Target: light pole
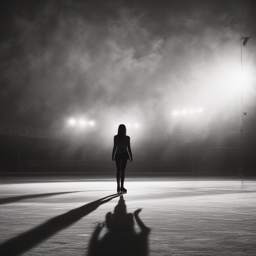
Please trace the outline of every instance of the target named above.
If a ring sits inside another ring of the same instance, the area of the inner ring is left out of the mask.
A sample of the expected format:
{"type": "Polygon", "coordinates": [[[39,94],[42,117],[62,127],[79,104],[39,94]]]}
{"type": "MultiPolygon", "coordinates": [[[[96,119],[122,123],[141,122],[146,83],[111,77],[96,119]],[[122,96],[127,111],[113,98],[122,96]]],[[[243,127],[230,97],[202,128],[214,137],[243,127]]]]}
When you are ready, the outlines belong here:
{"type": "Polygon", "coordinates": [[[188,122],[189,138],[189,152],[191,168],[192,174],[194,170],[193,163],[192,151],[191,140],[191,123],[190,116],[196,114],[200,113],[199,114],[203,112],[203,109],[201,108],[199,108],[195,110],[194,109],[190,109],[188,110],[184,109],[181,111],[178,110],[174,111],[173,112],[173,116],[176,116],[183,115],[188,117],[188,122]]]}
{"type": "Polygon", "coordinates": [[[243,87],[242,83],[243,75],[243,46],[246,46],[247,43],[250,38],[256,37],[254,34],[253,36],[251,36],[241,37],[240,47],[241,51],[240,50],[241,56],[241,72],[240,91],[239,108],[240,126],[240,157],[239,176],[241,176],[241,178],[244,174],[243,169],[243,115],[245,114],[243,111],[243,87]]]}

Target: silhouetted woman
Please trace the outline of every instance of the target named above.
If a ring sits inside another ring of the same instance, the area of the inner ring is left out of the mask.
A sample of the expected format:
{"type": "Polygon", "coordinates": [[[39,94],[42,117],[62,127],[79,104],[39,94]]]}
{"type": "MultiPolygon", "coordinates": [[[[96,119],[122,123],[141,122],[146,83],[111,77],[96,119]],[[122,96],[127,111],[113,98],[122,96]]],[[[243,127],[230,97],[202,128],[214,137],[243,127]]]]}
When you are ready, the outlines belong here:
{"type": "Polygon", "coordinates": [[[117,162],[116,163],[117,173],[116,172],[117,190],[118,194],[120,192],[125,193],[128,191],[124,188],[125,170],[127,162],[128,159],[133,160],[132,153],[130,145],[130,137],[126,135],[126,128],[124,124],[120,124],[118,130],[118,134],[114,136],[114,144],[112,154],[112,160],[117,162]],[[120,183],[121,180],[121,185],[120,183]]]}

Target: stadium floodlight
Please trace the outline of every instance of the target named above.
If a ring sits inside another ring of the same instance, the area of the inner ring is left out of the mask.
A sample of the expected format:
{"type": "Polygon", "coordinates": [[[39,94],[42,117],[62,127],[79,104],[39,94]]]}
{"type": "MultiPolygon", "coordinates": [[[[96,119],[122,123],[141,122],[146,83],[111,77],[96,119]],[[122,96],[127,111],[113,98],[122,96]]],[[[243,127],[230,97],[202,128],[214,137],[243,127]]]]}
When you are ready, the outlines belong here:
{"type": "Polygon", "coordinates": [[[94,126],[95,124],[95,122],[94,121],[90,121],[88,122],[85,120],[81,118],[82,119],[76,120],[75,118],[71,118],[68,120],[68,124],[73,127],[75,128],[72,128],[77,130],[77,128],[82,131],[83,141],[85,138],[85,129],[86,125],[94,126]]]}
{"type": "Polygon", "coordinates": [[[173,113],[173,116],[175,116],[180,114],[180,111],[173,111],[172,115],[173,113]]]}
{"type": "Polygon", "coordinates": [[[81,126],[85,126],[86,125],[86,121],[82,119],[80,120],[79,120],[78,124],[81,126]]]}
{"type": "Polygon", "coordinates": [[[249,39],[255,37],[256,37],[255,35],[253,36],[241,37],[241,39],[243,46],[245,46],[249,39]]]}
{"type": "Polygon", "coordinates": [[[185,108],[183,111],[182,109],[182,114],[185,115],[187,114],[187,110],[185,108]]]}
{"type": "Polygon", "coordinates": [[[177,116],[181,114],[184,115],[192,115],[196,113],[201,113],[203,112],[203,108],[200,107],[196,109],[191,109],[193,108],[186,110],[188,109],[183,109],[182,111],[176,110],[172,112],[173,117],[174,116],[177,116]]]}
{"type": "Polygon", "coordinates": [[[203,109],[202,108],[198,108],[197,111],[198,113],[202,113],[203,111],[203,109]]]}
{"type": "Polygon", "coordinates": [[[69,120],[69,124],[73,126],[76,125],[77,121],[76,123],[76,119],[72,118],[69,120]]]}

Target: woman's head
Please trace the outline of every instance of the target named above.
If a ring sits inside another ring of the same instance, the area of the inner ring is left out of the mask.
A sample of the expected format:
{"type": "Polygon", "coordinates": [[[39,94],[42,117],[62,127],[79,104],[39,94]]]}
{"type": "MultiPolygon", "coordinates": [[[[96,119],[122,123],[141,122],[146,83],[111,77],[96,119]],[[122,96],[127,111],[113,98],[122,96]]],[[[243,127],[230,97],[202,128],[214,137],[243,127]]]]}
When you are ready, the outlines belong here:
{"type": "Polygon", "coordinates": [[[126,136],[126,126],[124,124],[120,124],[118,128],[118,135],[121,136],[126,136]]]}

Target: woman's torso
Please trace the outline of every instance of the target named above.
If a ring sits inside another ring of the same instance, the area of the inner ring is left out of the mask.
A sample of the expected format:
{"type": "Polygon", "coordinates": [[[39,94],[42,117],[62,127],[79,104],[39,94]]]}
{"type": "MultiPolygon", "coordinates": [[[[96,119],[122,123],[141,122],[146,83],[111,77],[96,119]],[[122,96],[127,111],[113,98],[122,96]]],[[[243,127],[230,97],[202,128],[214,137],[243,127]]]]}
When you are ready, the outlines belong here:
{"type": "Polygon", "coordinates": [[[127,152],[127,148],[129,141],[129,137],[127,136],[123,137],[125,138],[120,138],[117,136],[115,136],[116,141],[117,151],[116,153],[119,154],[125,153],[127,152]]]}

